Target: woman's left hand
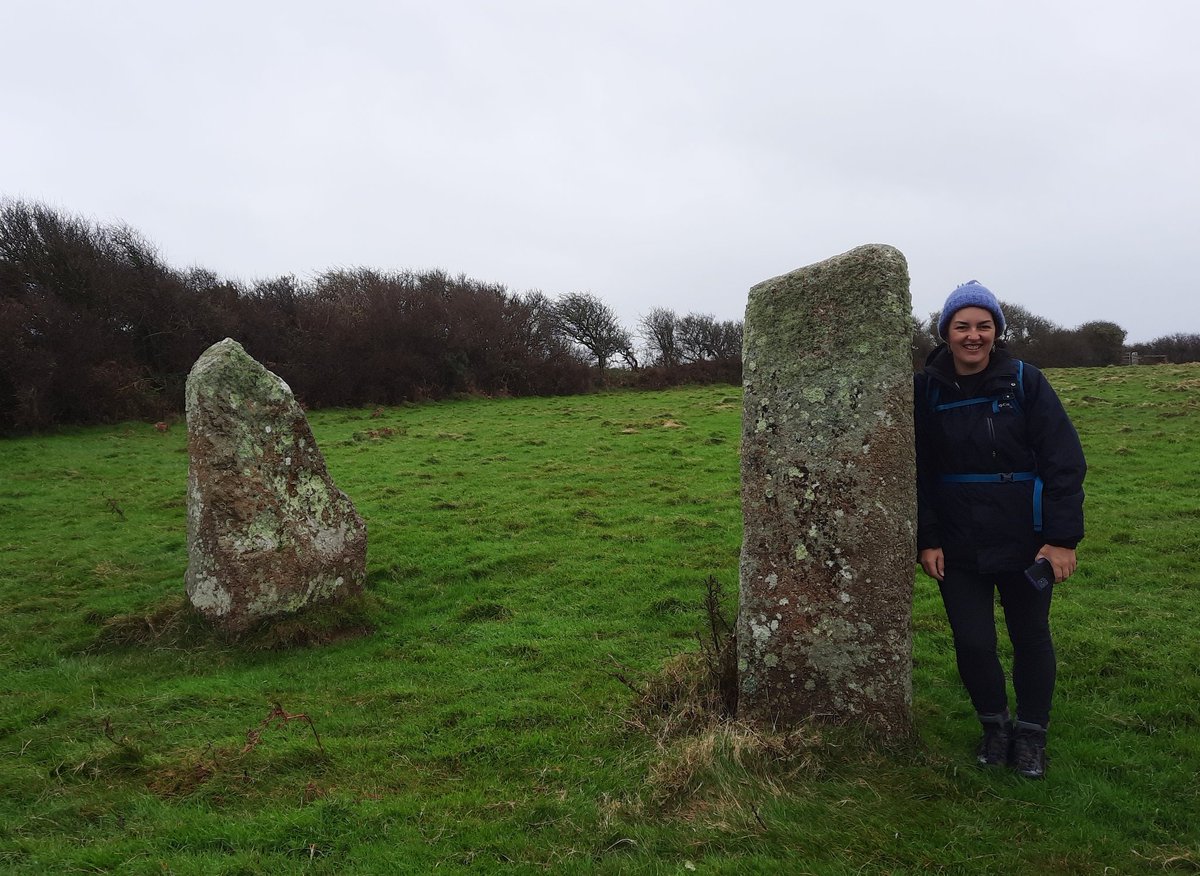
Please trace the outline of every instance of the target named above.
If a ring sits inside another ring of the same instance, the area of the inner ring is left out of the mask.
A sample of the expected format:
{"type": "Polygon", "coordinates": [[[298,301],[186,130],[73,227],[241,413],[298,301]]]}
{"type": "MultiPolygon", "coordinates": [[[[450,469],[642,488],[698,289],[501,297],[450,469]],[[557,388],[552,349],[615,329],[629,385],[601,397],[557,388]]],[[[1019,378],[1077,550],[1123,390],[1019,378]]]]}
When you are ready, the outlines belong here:
{"type": "Polygon", "coordinates": [[[1035,559],[1045,558],[1051,565],[1055,574],[1055,583],[1060,583],[1066,580],[1076,571],[1077,565],[1076,551],[1074,549],[1046,544],[1040,549],[1035,559]]]}

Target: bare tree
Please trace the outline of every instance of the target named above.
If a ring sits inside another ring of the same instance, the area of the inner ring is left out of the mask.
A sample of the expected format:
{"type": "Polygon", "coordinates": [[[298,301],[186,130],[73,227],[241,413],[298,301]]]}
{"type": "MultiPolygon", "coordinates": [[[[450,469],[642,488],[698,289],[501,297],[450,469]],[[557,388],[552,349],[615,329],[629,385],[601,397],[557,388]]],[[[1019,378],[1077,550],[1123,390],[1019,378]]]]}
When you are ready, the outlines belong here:
{"type": "Polygon", "coordinates": [[[689,313],[677,322],[677,337],[682,361],[688,362],[732,359],[741,357],[743,325],[740,321],[719,321],[709,314],[689,313]]]}
{"type": "Polygon", "coordinates": [[[910,315],[912,330],[912,358],[914,370],[921,370],[928,356],[937,345],[936,332],[936,319],[926,323],[914,315],[910,315]]]}
{"type": "Polygon", "coordinates": [[[676,313],[671,308],[655,307],[642,317],[639,323],[640,335],[646,343],[649,361],[653,364],[665,366],[679,365],[681,354],[676,336],[678,320],[676,313]]]}
{"type": "Polygon", "coordinates": [[[1167,357],[1167,361],[1175,363],[1193,362],[1200,361],[1200,334],[1192,333],[1177,333],[1154,339],[1145,343],[1132,345],[1129,349],[1154,355],[1162,355],[1167,357]]]}
{"type": "Polygon", "coordinates": [[[715,347],[718,359],[740,359],[742,355],[744,323],[740,320],[726,320],[718,323],[718,335],[715,347]]]}
{"type": "Polygon", "coordinates": [[[596,359],[601,372],[605,369],[614,355],[622,355],[631,366],[636,368],[636,361],[632,353],[632,339],[630,333],[621,326],[614,312],[597,297],[589,293],[570,293],[561,297],[555,304],[555,315],[559,332],[585,349],[596,359]]]}
{"type": "Polygon", "coordinates": [[[575,355],[569,343],[559,332],[555,303],[552,299],[540,290],[527,291],[516,298],[516,306],[520,308],[522,317],[517,321],[521,340],[526,350],[531,353],[543,356],[565,352],[575,355]]]}

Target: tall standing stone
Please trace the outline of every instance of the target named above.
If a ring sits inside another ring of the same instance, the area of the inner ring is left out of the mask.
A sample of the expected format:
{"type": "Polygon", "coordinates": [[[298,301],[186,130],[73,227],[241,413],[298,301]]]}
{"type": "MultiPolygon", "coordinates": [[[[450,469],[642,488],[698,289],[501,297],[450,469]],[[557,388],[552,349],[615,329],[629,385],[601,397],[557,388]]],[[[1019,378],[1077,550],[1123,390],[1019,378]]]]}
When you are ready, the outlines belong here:
{"type": "Polygon", "coordinates": [[[192,605],[224,632],[237,635],[263,620],[292,613],[313,603],[331,601],[361,592],[365,576],[366,526],[347,496],[333,484],[305,416],[286,383],[247,354],[238,342],[227,338],[206,350],[193,366],[186,383],[189,465],[187,515],[188,564],[185,587],[192,605]]]}
{"type": "Polygon", "coordinates": [[[901,252],[889,246],[870,245],[764,282],[751,289],[745,319],[742,496],[744,522],[738,626],[739,715],[750,720],[788,724],[812,718],[888,727],[907,726],[911,703],[911,612],[915,549],[915,461],[912,418],[911,311],[907,265],[901,252]]]}

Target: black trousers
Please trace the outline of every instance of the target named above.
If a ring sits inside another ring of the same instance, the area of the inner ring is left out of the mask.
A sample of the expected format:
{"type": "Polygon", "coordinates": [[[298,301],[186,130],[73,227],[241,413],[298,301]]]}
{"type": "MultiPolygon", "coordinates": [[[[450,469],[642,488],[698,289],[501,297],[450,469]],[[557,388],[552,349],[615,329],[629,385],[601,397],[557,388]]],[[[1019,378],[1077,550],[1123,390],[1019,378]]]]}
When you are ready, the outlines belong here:
{"type": "Polygon", "coordinates": [[[1056,660],[1049,624],[1049,614],[1053,585],[1039,592],[1018,572],[983,574],[968,569],[956,568],[948,563],[944,578],[939,585],[953,635],[959,673],[977,712],[981,714],[994,714],[1006,711],[1008,701],[1005,676],[998,657],[994,601],[998,590],[1013,651],[1013,684],[1016,695],[1017,720],[1048,726],[1056,673],[1056,660]]]}

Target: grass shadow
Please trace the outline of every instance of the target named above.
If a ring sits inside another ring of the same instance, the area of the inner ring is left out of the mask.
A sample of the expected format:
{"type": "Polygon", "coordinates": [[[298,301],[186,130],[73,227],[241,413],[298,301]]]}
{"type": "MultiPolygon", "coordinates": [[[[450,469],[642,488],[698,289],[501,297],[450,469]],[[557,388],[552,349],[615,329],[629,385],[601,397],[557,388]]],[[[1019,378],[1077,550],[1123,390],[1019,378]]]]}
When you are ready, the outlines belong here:
{"type": "Polygon", "coordinates": [[[185,596],[171,597],[143,611],[117,615],[104,619],[93,616],[88,619],[102,624],[94,639],[82,649],[84,653],[94,654],[136,649],[228,647],[232,644],[245,651],[274,651],[322,646],[372,634],[377,626],[373,616],[378,607],[376,598],[371,593],[356,597],[310,607],[294,614],[265,620],[239,635],[230,635],[218,629],[193,608],[185,596]]]}

